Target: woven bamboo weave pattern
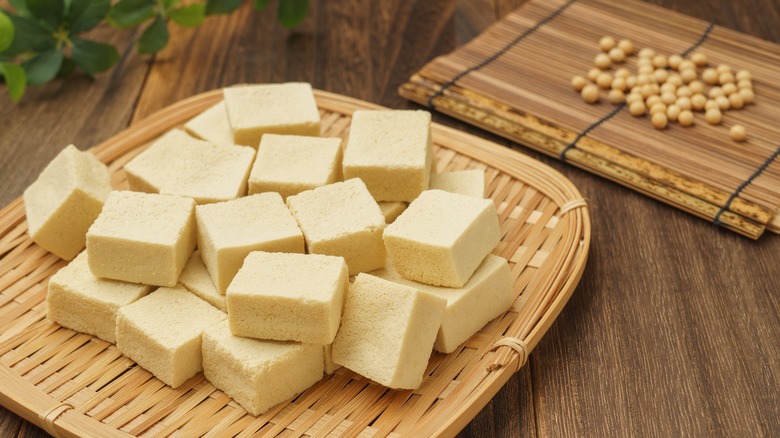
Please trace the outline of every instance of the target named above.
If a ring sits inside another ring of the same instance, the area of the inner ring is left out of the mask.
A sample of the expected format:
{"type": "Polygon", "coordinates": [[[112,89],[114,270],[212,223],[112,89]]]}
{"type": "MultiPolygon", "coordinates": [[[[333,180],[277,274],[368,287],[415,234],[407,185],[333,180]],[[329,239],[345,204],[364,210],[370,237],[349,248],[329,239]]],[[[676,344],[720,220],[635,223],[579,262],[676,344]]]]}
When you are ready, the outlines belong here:
{"type": "MultiPolygon", "coordinates": [[[[590,241],[590,226],[586,203],[570,182],[542,164],[502,147],[436,124],[433,129],[438,170],[485,168],[488,193],[498,207],[503,238],[494,253],[510,259],[517,299],[509,311],[486,326],[456,351],[448,355],[437,353],[431,357],[423,385],[416,391],[389,390],[342,368],[295,398],[255,418],[198,374],[175,391],[123,356],[112,344],[63,328],[45,318],[47,279],[66,263],[29,241],[21,198],[0,211],[0,403],[57,436],[255,436],[317,436],[331,434],[342,436],[452,436],[470,421],[516,370],[520,368],[568,300],[583,271],[590,241]]],[[[122,166],[168,129],[176,127],[221,99],[220,90],[192,97],[161,111],[92,150],[99,158],[110,166],[114,188],[127,187],[122,166]]],[[[355,110],[380,107],[317,90],[324,135],[347,137],[351,113],[355,110]]]]}

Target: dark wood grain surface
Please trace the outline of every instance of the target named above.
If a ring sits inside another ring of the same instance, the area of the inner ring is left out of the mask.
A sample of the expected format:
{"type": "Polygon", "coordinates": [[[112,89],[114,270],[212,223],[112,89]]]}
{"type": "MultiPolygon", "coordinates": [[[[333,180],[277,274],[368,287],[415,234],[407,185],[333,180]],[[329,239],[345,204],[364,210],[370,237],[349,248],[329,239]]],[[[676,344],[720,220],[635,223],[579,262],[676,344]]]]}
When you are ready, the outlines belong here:
{"type": "MultiPolygon", "coordinates": [[[[631,191],[438,114],[434,120],[490,139],[550,164],[572,180],[589,200],[594,233],[589,262],[581,283],[566,308],[523,368],[461,433],[463,437],[534,436],[780,436],[780,236],[770,234],[755,243],[631,191]]],[[[398,96],[395,88],[428,60],[456,48],[524,1],[520,0],[397,0],[387,1],[342,0],[313,2],[307,21],[293,31],[284,30],[271,15],[246,8],[229,17],[210,18],[197,30],[174,27],[169,48],[155,57],[142,57],[132,51],[136,34],[100,28],[95,38],[116,42],[123,56],[117,68],[94,79],[79,77],[31,89],[20,104],[14,106],[4,91],[0,92],[0,206],[16,199],[63,146],[73,142],[85,150],[162,107],[199,92],[242,82],[310,81],[315,87],[396,108],[417,107],[398,96]]],[[[657,4],[765,39],[780,43],[780,3],[776,0],[650,0],[657,4]]],[[[0,437],[39,437],[47,434],[0,407],[0,437]]]]}

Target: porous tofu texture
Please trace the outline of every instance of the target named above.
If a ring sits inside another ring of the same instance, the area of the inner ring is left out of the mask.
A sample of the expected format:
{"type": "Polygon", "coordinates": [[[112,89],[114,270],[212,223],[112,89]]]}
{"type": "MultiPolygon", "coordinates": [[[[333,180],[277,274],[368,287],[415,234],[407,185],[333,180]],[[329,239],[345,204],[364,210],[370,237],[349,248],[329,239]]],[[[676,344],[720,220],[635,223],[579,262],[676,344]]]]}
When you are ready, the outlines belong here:
{"type": "Polygon", "coordinates": [[[180,286],[173,288],[161,288],[141,299],[120,309],[117,320],[116,345],[120,351],[169,386],[176,388],[202,370],[202,356],[201,345],[203,331],[226,319],[226,315],[180,286]]]}
{"type": "Polygon", "coordinates": [[[193,138],[180,130],[176,129],[163,135],[148,148],[125,165],[124,169],[127,175],[129,187],[134,191],[166,194],[191,197],[199,204],[203,204],[231,200],[246,194],[248,177],[255,154],[253,149],[246,147],[215,144],[193,138]]]}
{"type": "Polygon", "coordinates": [[[213,282],[201,258],[200,252],[195,250],[182,271],[179,281],[184,287],[197,296],[223,312],[227,313],[226,300],[225,295],[220,294],[213,282]]]}
{"type": "Polygon", "coordinates": [[[341,139],[285,135],[267,134],[262,138],[256,159],[249,177],[249,193],[278,192],[284,198],[308,190],[342,180],[341,162],[342,157],[341,139]]]}
{"type": "Polygon", "coordinates": [[[87,250],[90,269],[95,276],[131,282],[170,287],[177,285],[179,276],[195,246],[195,227],[194,212],[195,202],[190,198],[166,195],[141,193],[126,191],[115,191],[110,193],[102,211],[87,233],[87,250]]]}
{"type": "Polygon", "coordinates": [[[385,248],[381,238],[385,225],[384,218],[379,207],[368,191],[364,183],[359,179],[353,179],[344,182],[336,183],[300,193],[287,199],[287,204],[302,230],[309,253],[332,255],[344,257],[349,268],[349,275],[365,272],[384,267],[386,256],[385,248]]]}
{"type": "Polygon", "coordinates": [[[436,189],[481,198],[485,198],[485,171],[482,169],[467,169],[469,170],[452,171],[432,174],[430,184],[430,189],[436,189]]]}
{"type": "Polygon", "coordinates": [[[406,203],[400,202],[378,202],[378,204],[387,224],[392,223],[407,207],[406,203]]]}
{"type": "Polygon", "coordinates": [[[98,278],[93,275],[89,269],[86,252],[82,252],[66,266],[62,268],[49,279],[47,298],[47,317],[65,327],[81,332],[96,336],[111,343],[115,343],[116,321],[118,309],[137,300],[146,295],[154,288],[150,286],[98,278]]]}
{"type": "Polygon", "coordinates": [[[320,136],[320,117],[311,86],[307,83],[279,83],[281,84],[242,85],[225,88],[223,92],[229,121],[232,128],[235,144],[258,147],[261,137],[267,133],[291,135],[320,136]]]}
{"type": "Polygon", "coordinates": [[[466,284],[461,288],[448,288],[428,285],[403,278],[389,263],[385,269],[371,272],[376,276],[392,282],[415,288],[447,300],[447,304],[434,346],[435,350],[445,353],[451,353],[489,322],[509,309],[516,296],[512,286],[512,279],[507,261],[501,257],[492,254],[487,256],[466,284]]]}
{"type": "Polygon", "coordinates": [[[343,299],[348,283],[348,270],[343,258],[313,254],[295,254],[252,252],[246,258],[242,267],[228,288],[227,303],[231,332],[237,336],[284,341],[294,341],[322,345],[332,343],[338,329],[342,313],[343,299]]]}
{"type": "Polygon", "coordinates": [[[353,114],[349,137],[344,157],[343,170],[345,179],[358,178],[363,180],[373,197],[378,201],[398,201],[411,202],[423,191],[428,188],[433,154],[430,124],[431,120],[430,113],[423,111],[393,110],[372,111],[360,110],[353,114]]]}
{"type": "Polygon", "coordinates": [[[296,394],[302,392],[322,378],[323,374],[323,348],[319,345],[272,341],[264,341],[233,336],[230,331],[227,323],[221,323],[207,330],[203,336],[203,364],[205,376],[213,385],[227,394],[253,415],[260,415],[279,403],[291,398],[296,394]]]}
{"type": "Polygon", "coordinates": [[[71,260],[84,248],[87,231],[99,214],[111,189],[110,178],[108,168],[90,153],[79,151],[74,145],[69,145],[58,154],[44,169],[36,181],[27,188],[23,195],[29,234],[32,240],[41,247],[66,260],[71,260]]]}
{"type": "Polygon", "coordinates": [[[387,281],[368,274],[360,273],[350,287],[347,294],[341,326],[333,344],[333,359],[336,363],[390,388],[415,389],[421,385],[432,348],[446,305],[446,300],[410,287],[387,281]]]}
{"type": "Polygon", "coordinates": [[[184,125],[185,131],[194,137],[200,139],[216,144],[223,145],[231,145],[234,143],[232,131],[229,122],[224,101],[221,101],[212,107],[206,110],[189,121],[184,125]]]}
{"type": "Polygon", "coordinates": [[[460,288],[466,283],[483,260],[498,244],[500,237],[499,222],[493,201],[439,190],[429,190],[424,192],[390,225],[386,228],[383,236],[389,257],[397,271],[406,278],[433,285],[460,288]]]}
{"type": "Polygon", "coordinates": [[[304,238],[295,220],[278,193],[262,193],[227,202],[198,206],[196,210],[198,246],[203,260],[217,289],[221,294],[225,294],[230,283],[241,267],[247,255],[253,251],[304,253],[304,238]]]}

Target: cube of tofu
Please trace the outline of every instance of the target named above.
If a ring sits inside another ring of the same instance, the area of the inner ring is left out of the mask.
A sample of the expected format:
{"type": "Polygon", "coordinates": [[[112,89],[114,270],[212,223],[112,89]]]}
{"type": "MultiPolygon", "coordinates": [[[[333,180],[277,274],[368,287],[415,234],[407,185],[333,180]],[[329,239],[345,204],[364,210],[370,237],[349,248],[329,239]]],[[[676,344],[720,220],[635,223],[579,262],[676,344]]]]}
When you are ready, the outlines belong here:
{"type": "Polygon", "coordinates": [[[341,139],[285,135],[267,134],[262,138],[256,159],[249,177],[249,193],[278,192],[284,199],[301,192],[342,180],[341,164],[342,158],[341,139]]]}
{"type": "Polygon", "coordinates": [[[110,177],[108,168],[90,153],[79,151],[74,145],[69,145],[56,156],[44,169],[36,181],[23,192],[29,234],[32,240],[41,247],[66,260],[71,260],[84,248],[87,231],[98,216],[111,189],[110,177]]]}
{"type": "Polygon", "coordinates": [[[231,334],[227,323],[221,323],[207,330],[203,336],[203,366],[205,376],[213,385],[227,394],[253,415],[259,415],[266,412],[274,406],[305,390],[323,377],[323,348],[319,345],[304,344],[288,342],[266,341],[238,337],[231,334]]]}
{"type": "Polygon", "coordinates": [[[182,271],[179,281],[184,287],[197,296],[223,312],[227,313],[226,300],[225,295],[219,293],[210,276],[206,267],[201,258],[200,251],[195,250],[182,271]]]}
{"type": "Polygon", "coordinates": [[[400,202],[378,202],[378,204],[387,224],[393,223],[399,215],[404,212],[407,207],[406,203],[400,202]]]}
{"type": "Polygon", "coordinates": [[[244,195],[247,189],[247,180],[255,153],[253,149],[246,147],[215,144],[195,139],[178,129],[167,133],[124,166],[130,190],[151,193],[157,193],[191,197],[199,204],[203,204],[231,200],[244,195]]]}
{"type": "Polygon", "coordinates": [[[171,387],[176,388],[202,370],[202,335],[205,330],[225,320],[226,315],[180,286],[175,288],[162,288],[131,304],[121,308],[118,315],[116,337],[117,349],[171,387]]]}
{"type": "Polygon", "coordinates": [[[48,318],[67,328],[99,337],[108,342],[115,343],[116,321],[119,308],[134,302],[151,292],[152,286],[98,278],[93,275],[89,268],[86,252],[82,252],[77,257],[51,277],[48,284],[47,303],[48,318]]]}
{"type": "Polygon", "coordinates": [[[230,283],[243,264],[246,257],[252,251],[304,253],[304,238],[295,220],[278,193],[262,193],[227,202],[198,206],[196,210],[198,245],[204,263],[217,289],[221,294],[225,294],[230,283]]]}
{"type": "Polygon", "coordinates": [[[333,361],[332,350],[332,343],[330,344],[323,345],[324,355],[324,371],[326,375],[331,375],[342,366],[337,364],[333,361]]]}
{"type": "Polygon", "coordinates": [[[514,301],[516,294],[513,289],[511,274],[507,261],[501,257],[492,254],[487,256],[466,284],[461,288],[450,288],[433,286],[406,279],[397,272],[389,262],[385,269],[372,272],[375,276],[393,282],[415,288],[447,300],[447,304],[434,346],[435,350],[445,353],[453,352],[490,321],[506,312],[514,301]]]}
{"type": "Polygon", "coordinates": [[[257,251],[247,256],[242,267],[228,288],[227,303],[231,332],[238,336],[281,341],[293,341],[322,345],[332,343],[338,329],[342,311],[344,294],[349,283],[347,266],[343,258],[326,255],[270,253],[257,251]]]}
{"type": "Polygon", "coordinates": [[[482,169],[467,169],[469,170],[454,171],[432,174],[430,184],[430,189],[436,189],[481,198],[485,198],[485,171],[482,169]]]}
{"type": "Polygon", "coordinates": [[[350,287],[346,299],[342,323],[333,345],[333,359],[336,363],[390,388],[417,389],[421,384],[446,305],[446,300],[406,286],[384,280],[368,274],[360,273],[350,287]]]}
{"type": "Polygon", "coordinates": [[[333,184],[300,193],[287,199],[287,204],[302,230],[310,253],[340,256],[346,260],[351,275],[384,267],[386,254],[382,238],[385,222],[380,209],[360,179],[354,179],[333,184]]]}
{"type": "Polygon", "coordinates": [[[183,269],[195,246],[195,227],[194,212],[195,202],[190,198],[166,195],[141,193],[126,191],[115,191],[110,193],[102,211],[87,233],[87,252],[90,269],[95,276],[112,279],[159,286],[175,286],[183,269]]]}
{"type": "Polygon", "coordinates": [[[431,121],[430,113],[423,111],[390,110],[376,111],[360,111],[354,112],[343,164],[344,179],[361,178],[376,201],[398,201],[411,202],[423,191],[428,188],[433,151],[430,125],[431,121]]]}
{"type": "Polygon", "coordinates": [[[234,145],[233,134],[230,126],[224,101],[220,102],[196,116],[185,124],[184,128],[186,132],[196,138],[216,144],[221,145],[234,145]]]}
{"type": "Polygon", "coordinates": [[[311,86],[307,83],[282,83],[280,84],[242,85],[225,88],[223,92],[229,121],[233,131],[234,143],[257,148],[263,135],[268,133],[290,135],[320,136],[320,116],[311,86]]]}
{"type": "Polygon", "coordinates": [[[500,237],[498,218],[493,201],[437,190],[429,190],[421,194],[385,231],[383,236],[389,257],[396,270],[405,278],[433,285],[458,288],[463,287],[483,260],[498,244],[500,237]]]}

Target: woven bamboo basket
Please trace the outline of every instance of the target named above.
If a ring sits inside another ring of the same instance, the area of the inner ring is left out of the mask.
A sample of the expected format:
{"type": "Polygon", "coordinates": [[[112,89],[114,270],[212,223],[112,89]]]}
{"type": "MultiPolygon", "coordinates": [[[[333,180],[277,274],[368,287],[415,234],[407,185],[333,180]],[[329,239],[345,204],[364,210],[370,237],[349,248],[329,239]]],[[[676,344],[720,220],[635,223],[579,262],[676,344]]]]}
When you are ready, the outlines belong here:
{"type": "MultiPolygon", "coordinates": [[[[430,359],[423,385],[416,391],[390,390],[343,368],[294,398],[255,418],[199,375],[173,390],[121,354],[112,343],[66,329],[46,319],[47,279],[66,263],[29,240],[22,199],[17,199],[0,212],[0,403],[53,435],[58,436],[262,436],[452,436],[462,429],[521,366],[557,317],[579,281],[585,265],[590,241],[590,222],[584,202],[576,188],[558,172],[523,155],[478,138],[435,124],[433,130],[438,170],[486,168],[487,191],[498,207],[502,239],[494,253],[509,259],[517,297],[510,310],[486,326],[450,355],[434,353],[430,359]]],[[[92,150],[99,159],[109,164],[115,189],[126,187],[123,165],[163,132],[180,125],[221,99],[220,90],[198,95],[168,107],[124,131],[92,150]]],[[[382,107],[330,93],[316,91],[323,122],[323,135],[346,137],[353,110],[382,107]]]]}

